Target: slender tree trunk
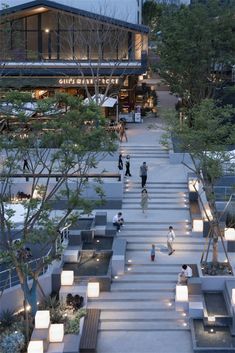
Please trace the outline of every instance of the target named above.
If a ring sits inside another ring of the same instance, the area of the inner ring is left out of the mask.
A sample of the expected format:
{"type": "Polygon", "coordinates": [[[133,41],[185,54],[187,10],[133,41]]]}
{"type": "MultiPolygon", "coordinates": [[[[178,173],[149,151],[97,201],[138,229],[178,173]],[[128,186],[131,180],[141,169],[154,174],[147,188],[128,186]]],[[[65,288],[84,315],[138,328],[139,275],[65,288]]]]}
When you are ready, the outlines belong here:
{"type": "Polygon", "coordinates": [[[215,203],[214,196],[214,188],[212,183],[207,183],[207,181],[204,185],[204,187],[206,195],[210,209],[212,216],[212,220],[209,220],[212,231],[212,235],[211,233],[212,239],[212,261],[213,265],[217,265],[218,263],[218,240],[221,235],[220,227],[219,224],[219,220],[215,203]]]}
{"type": "Polygon", "coordinates": [[[34,278],[33,281],[33,283],[30,289],[26,278],[24,281],[21,287],[24,293],[24,296],[28,304],[30,305],[31,309],[31,313],[33,317],[35,317],[37,309],[37,282],[34,278]]]}

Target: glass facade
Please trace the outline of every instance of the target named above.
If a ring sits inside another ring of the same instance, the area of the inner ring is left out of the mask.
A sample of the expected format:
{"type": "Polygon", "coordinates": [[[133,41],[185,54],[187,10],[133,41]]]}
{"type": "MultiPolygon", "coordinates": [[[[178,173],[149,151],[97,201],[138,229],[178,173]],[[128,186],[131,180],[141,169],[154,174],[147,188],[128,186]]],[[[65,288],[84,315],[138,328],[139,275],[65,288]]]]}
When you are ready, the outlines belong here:
{"type": "Polygon", "coordinates": [[[35,15],[30,15],[9,19],[0,24],[0,43],[1,47],[0,56],[0,60],[14,60],[18,61],[27,60],[94,60],[128,60],[133,59],[140,60],[141,54],[141,50],[143,50],[143,34],[135,34],[127,29],[118,28],[110,24],[105,23],[103,24],[92,19],[69,15],[65,13],[52,10],[49,10],[35,15]]]}

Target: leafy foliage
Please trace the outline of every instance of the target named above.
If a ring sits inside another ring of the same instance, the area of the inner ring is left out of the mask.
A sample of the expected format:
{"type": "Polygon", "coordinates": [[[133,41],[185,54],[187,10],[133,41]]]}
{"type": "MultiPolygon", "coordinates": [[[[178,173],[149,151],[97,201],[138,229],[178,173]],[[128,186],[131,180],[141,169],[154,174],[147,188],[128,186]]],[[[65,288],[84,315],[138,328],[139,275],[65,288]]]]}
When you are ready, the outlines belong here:
{"type": "Polygon", "coordinates": [[[75,334],[79,333],[80,327],[80,319],[87,314],[85,309],[79,309],[78,313],[76,313],[75,317],[67,322],[66,326],[65,327],[65,333],[68,334],[75,334]]]}
{"type": "MultiPolygon", "coordinates": [[[[33,314],[36,310],[36,293],[37,279],[45,264],[49,264],[60,256],[59,251],[55,252],[56,242],[59,237],[59,229],[68,223],[75,222],[79,216],[78,210],[83,213],[90,213],[95,203],[81,197],[88,185],[87,174],[96,167],[99,161],[116,149],[115,135],[107,131],[104,118],[101,114],[99,107],[94,104],[85,107],[78,98],[61,93],[52,99],[46,99],[35,107],[35,102],[28,94],[17,92],[11,92],[6,95],[6,101],[10,104],[5,112],[5,117],[8,121],[8,125],[0,141],[0,152],[2,160],[2,166],[0,178],[0,205],[1,251],[0,258],[16,269],[26,299],[32,307],[33,314]],[[15,244],[12,239],[12,233],[16,226],[14,218],[16,212],[11,201],[11,188],[14,184],[13,174],[30,174],[29,191],[26,199],[19,201],[23,208],[24,216],[22,220],[22,237],[19,243],[15,244]],[[18,256],[24,252],[28,244],[37,244],[41,255],[46,255],[44,259],[40,258],[36,266],[32,267],[24,256],[18,256]],[[55,202],[62,202],[64,211],[60,217],[52,216],[52,209],[55,202]],[[36,117],[29,118],[24,108],[25,102],[31,102],[36,117]],[[27,279],[30,275],[33,279],[33,284],[30,288],[27,279]],[[77,176],[72,184],[70,178],[73,174],[77,176]],[[27,161],[27,169],[24,165],[25,160],[27,161]]],[[[97,193],[101,201],[104,196],[100,188],[101,183],[97,182],[97,193]]],[[[61,246],[56,249],[62,250],[61,246]]]]}
{"type": "Polygon", "coordinates": [[[24,336],[21,332],[17,332],[17,331],[2,337],[0,344],[0,352],[3,353],[10,353],[14,352],[16,353],[20,353],[22,349],[23,349],[25,344],[25,340],[24,336]]]}
{"type": "Polygon", "coordinates": [[[219,107],[213,100],[204,100],[199,105],[195,105],[189,112],[192,123],[191,127],[184,121],[180,123],[178,119],[174,116],[169,117],[170,132],[175,136],[183,151],[190,154],[192,161],[192,165],[185,164],[189,169],[195,173],[197,179],[201,182],[207,198],[211,214],[206,213],[210,227],[210,235],[213,239],[213,265],[216,265],[218,261],[218,240],[221,236],[221,232],[219,224],[219,218],[216,207],[214,187],[215,183],[222,174],[223,163],[229,162],[232,157],[228,149],[229,145],[233,144],[235,140],[235,125],[230,121],[235,109],[230,106],[219,107]]]}
{"type": "Polygon", "coordinates": [[[222,87],[228,78],[226,75],[234,62],[235,46],[235,39],[233,33],[233,17],[234,11],[229,6],[225,7],[219,7],[219,1],[212,0],[203,4],[199,3],[193,6],[182,6],[174,11],[163,12],[161,19],[161,30],[162,34],[160,43],[160,50],[159,54],[161,58],[160,68],[161,76],[165,78],[169,85],[172,92],[179,95],[182,99],[183,106],[188,109],[199,103],[204,99],[214,97],[217,88],[222,87]]]}
{"type": "Polygon", "coordinates": [[[7,309],[8,310],[4,310],[1,312],[0,319],[1,326],[4,328],[9,328],[16,320],[16,318],[14,314],[14,311],[7,309]]]}

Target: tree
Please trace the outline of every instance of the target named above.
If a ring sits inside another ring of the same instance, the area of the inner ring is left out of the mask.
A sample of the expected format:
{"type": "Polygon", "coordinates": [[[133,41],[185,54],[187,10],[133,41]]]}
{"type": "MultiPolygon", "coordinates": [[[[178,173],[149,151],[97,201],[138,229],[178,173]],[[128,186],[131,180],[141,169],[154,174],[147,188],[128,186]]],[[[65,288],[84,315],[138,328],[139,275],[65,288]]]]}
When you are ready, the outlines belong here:
{"type": "MultiPolygon", "coordinates": [[[[161,59],[160,66],[160,73],[170,86],[171,92],[177,94],[182,100],[183,109],[190,110],[195,104],[199,104],[203,99],[214,98],[216,90],[224,85],[228,79],[231,72],[231,66],[234,62],[235,46],[235,39],[233,31],[233,21],[234,12],[231,7],[220,7],[217,0],[212,0],[205,4],[197,4],[193,6],[182,6],[176,10],[166,13],[161,22],[161,30],[162,34],[159,53],[161,59]]],[[[187,120],[191,123],[191,119],[187,120]]]]}
{"type": "Polygon", "coordinates": [[[91,19],[77,16],[70,15],[66,13],[55,14],[58,18],[58,25],[60,29],[58,39],[60,42],[60,49],[66,59],[72,59],[76,66],[75,70],[77,75],[82,78],[78,79],[79,83],[84,89],[87,97],[91,102],[92,98],[98,105],[102,105],[109,95],[113,94],[117,95],[119,92],[127,75],[131,73],[133,60],[141,60],[141,53],[144,46],[147,51],[147,37],[141,33],[131,32],[124,28],[118,27],[111,23],[101,21],[98,16],[91,19]]]}
{"type": "Polygon", "coordinates": [[[185,164],[189,169],[194,172],[198,180],[202,185],[206,195],[210,209],[210,213],[205,212],[208,221],[210,225],[209,242],[208,248],[211,242],[213,247],[212,258],[213,266],[216,268],[219,262],[218,255],[218,240],[222,238],[219,222],[219,216],[216,208],[214,187],[216,182],[223,172],[223,163],[228,161],[232,158],[227,148],[235,142],[235,126],[232,122],[232,117],[234,113],[234,109],[229,106],[220,107],[212,100],[203,100],[200,104],[193,107],[190,113],[193,118],[193,125],[191,128],[186,122],[181,125],[176,117],[170,119],[170,126],[169,130],[179,143],[181,150],[189,153],[192,160],[192,165],[185,164]]]}
{"type": "MultiPolygon", "coordinates": [[[[91,169],[96,167],[98,162],[107,154],[115,150],[114,136],[105,130],[105,121],[96,105],[84,106],[78,98],[62,94],[52,99],[38,101],[35,112],[38,116],[28,118],[24,107],[25,102],[35,103],[28,93],[11,92],[5,98],[9,109],[7,116],[9,121],[8,129],[3,131],[0,141],[1,165],[0,176],[0,257],[3,262],[15,267],[25,299],[30,304],[33,316],[37,310],[36,293],[38,279],[43,267],[50,263],[60,255],[55,246],[58,236],[58,231],[67,222],[74,222],[79,216],[79,212],[90,212],[94,204],[81,196],[87,185],[87,175],[91,169]],[[26,176],[29,180],[28,194],[18,196],[24,209],[24,215],[21,230],[17,228],[14,219],[15,212],[13,208],[11,190],[15,183],[14,175],[26,176]],[[27,260],[26,248],[29,244],[38,244],[39,261],[32,266],[27,260]],[[55,202],[63,202],[64,213],[59,217],[52,216],[51,212],[55,202]],[[13,233],[22,234],[19,242],[13,241],[13,233]],[[32,286],[28,280],[29,275],[32,279],[32,286]],[[69,179],[75,176],[73,184],[69,179]]],[[[104,195],[98,179],[95,189],[101,200],[104,195]]]]}
{"type": "Polygon", "coordinates": [[[156,40],[157,38],[157,32],[160,28],[161,16],[162,18],[164,6],[162,4],[158,4],[156,1],[152,0],[147,0],[143,5],[142,12],[143,24],[144,24],[150,27],[151,40],[156,40]]]}

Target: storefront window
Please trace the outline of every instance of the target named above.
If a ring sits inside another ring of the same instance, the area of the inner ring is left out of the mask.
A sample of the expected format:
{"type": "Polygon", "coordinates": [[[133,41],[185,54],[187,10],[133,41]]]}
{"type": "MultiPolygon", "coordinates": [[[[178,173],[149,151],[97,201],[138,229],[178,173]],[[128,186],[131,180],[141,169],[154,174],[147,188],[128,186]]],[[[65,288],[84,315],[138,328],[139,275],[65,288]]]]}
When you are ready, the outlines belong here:
{"type": "Polygon", "coordinates": [[[6,23],[0,33],[1,53],[0,55],[5,58],[10,58],[14,60],[39,60],[43,59],[48,60],[107,60],[128,60],[133,57],[141,59],[141,46],[137,48],[137,42],[142,41],[142,36],[106,23],[102,24],[98,21],[91,19],[66,14],[61,12],[53,11],[47,11],[39,14],[13,20],[6,23]],[[136,55],[134,57],[134,46],[136,55]],[[9,35],[6,34],[8,30],[9,35]]]}
{"type": "Polygon", "coordinates": [[[37,36],[38,32],[36,31],[28,31],[27,34],[27,58],[33,60],[37,60],[38,56],[38,45],[37,36]]]}
{"type": "Polygon", "coordinates": [[[26,17],[27,23],[27,30],[30,31],[34,30],[38,30],[38,17],[39,16],[36,15],[32,16],[26,17]]]}

